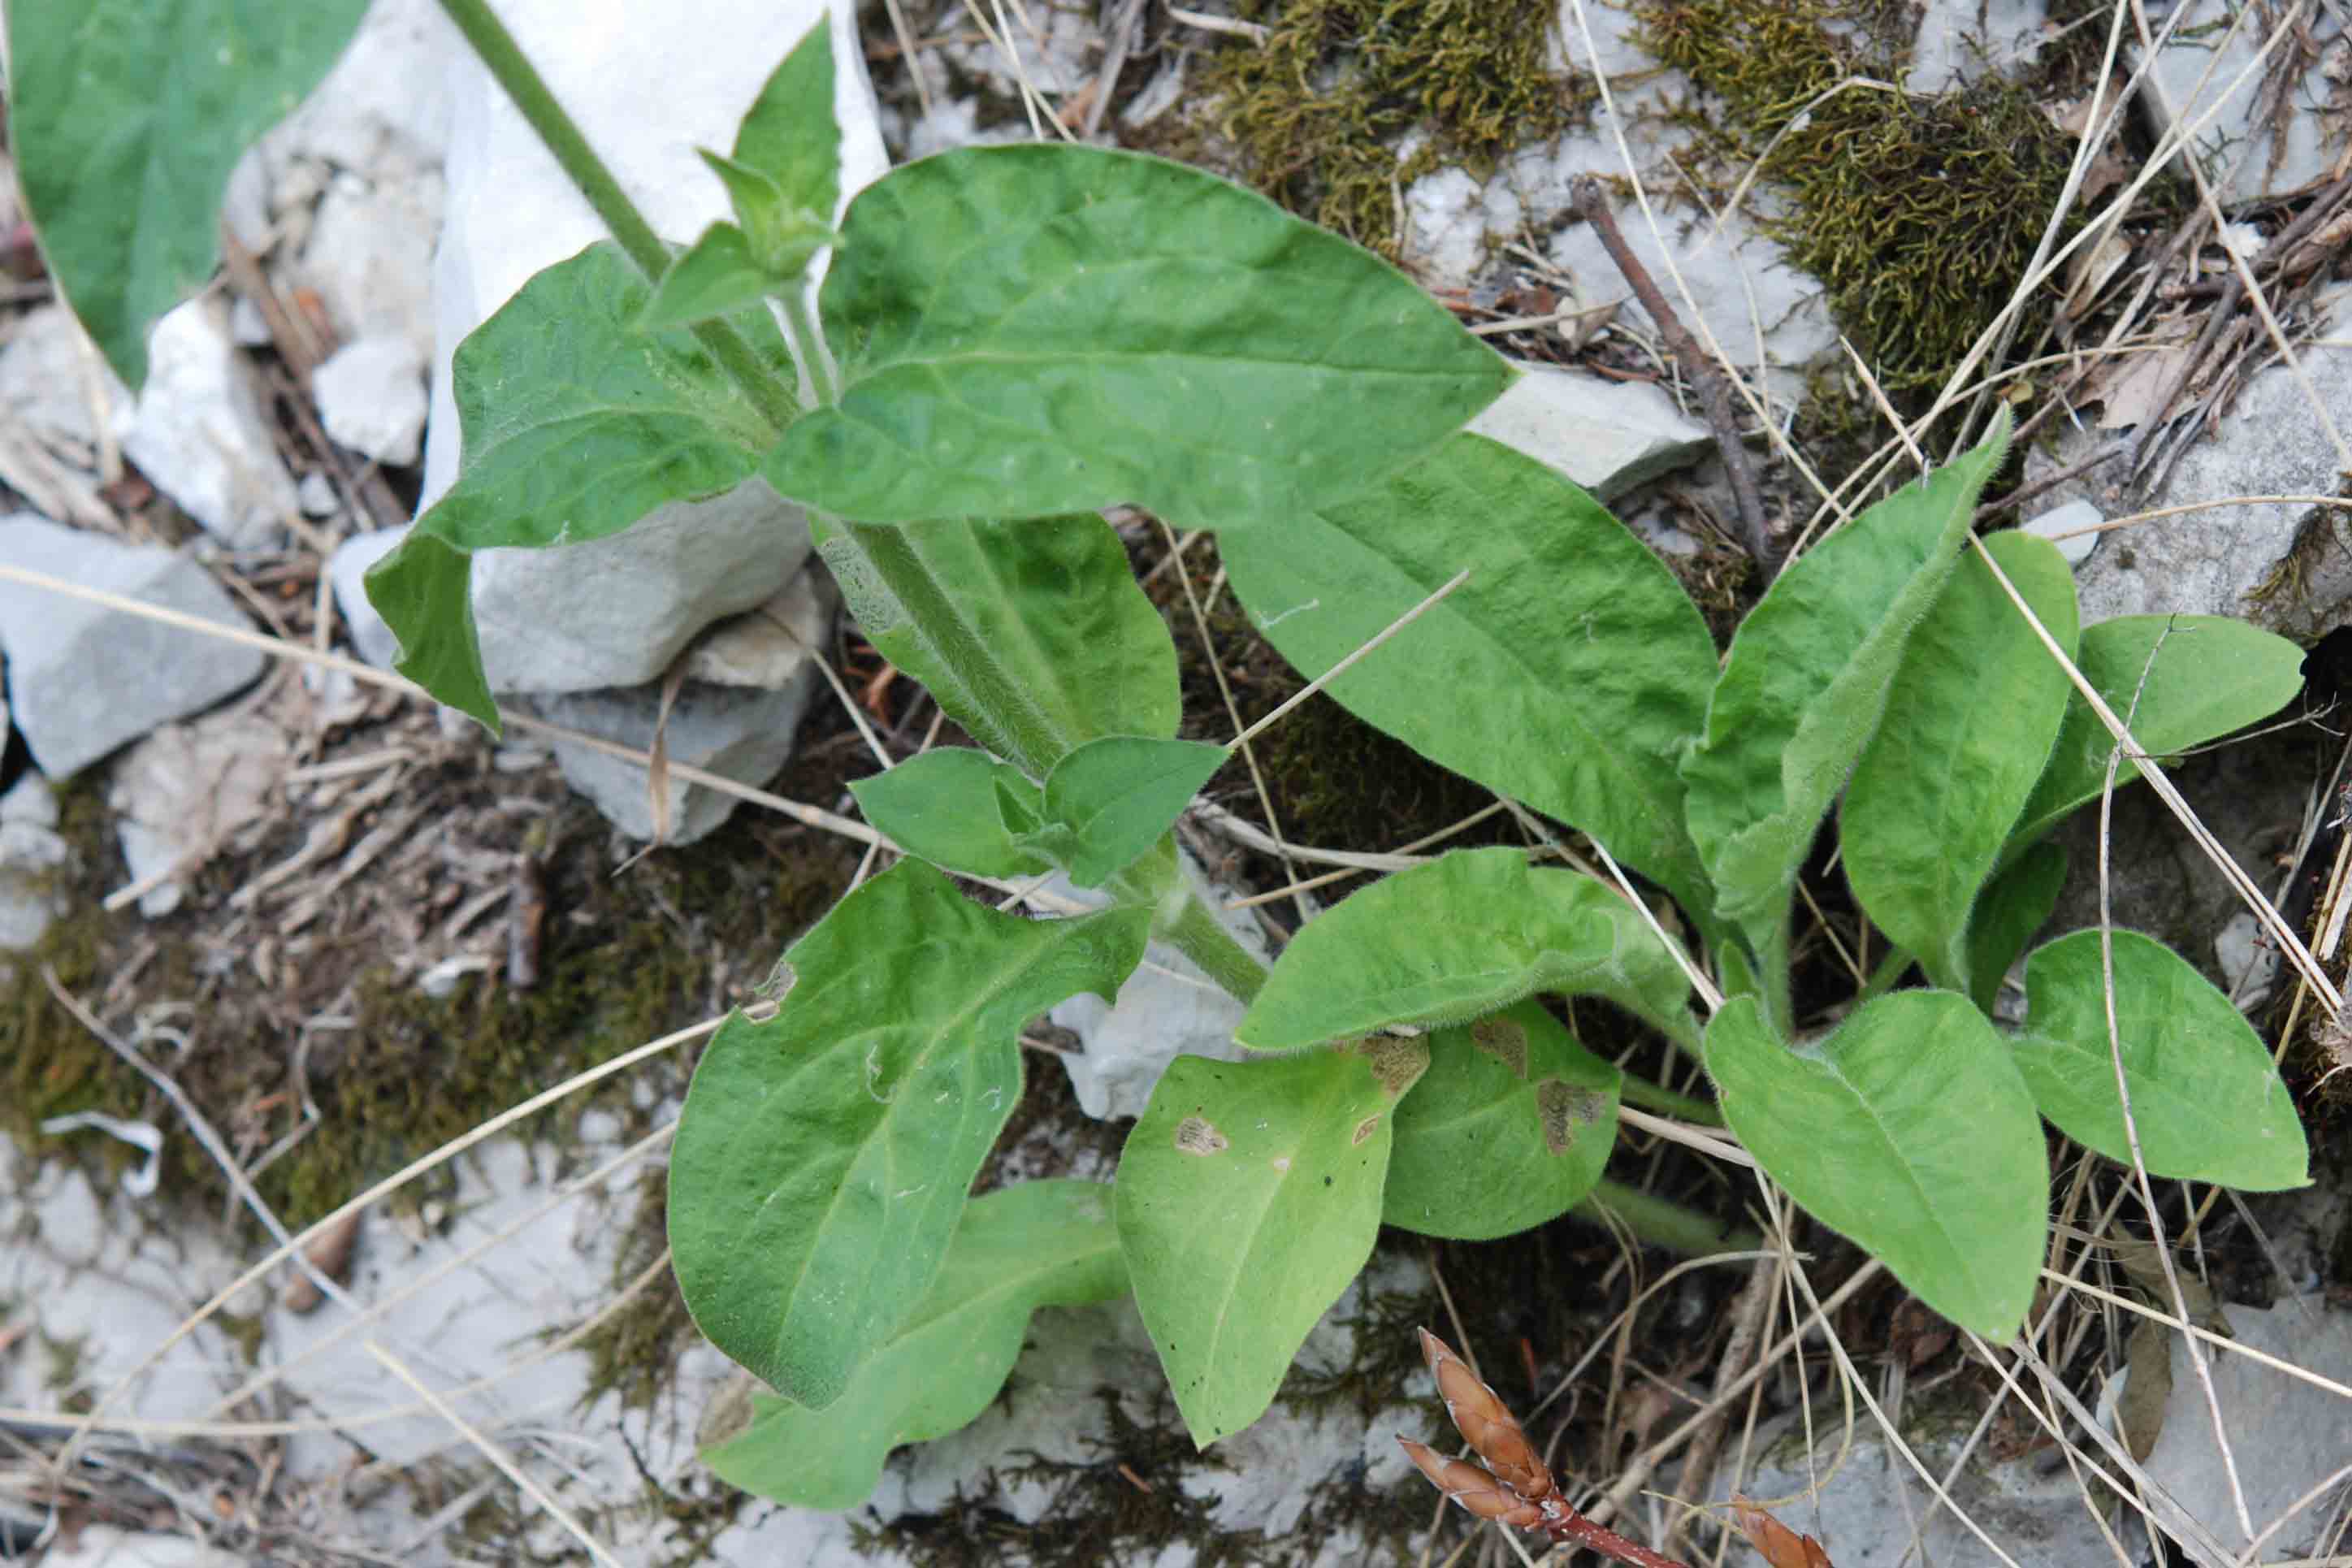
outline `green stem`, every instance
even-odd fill
[[[1771,1022],[1782,1039],[1794,1040],[1790,965],[1790,920],[1785,909],[1757,955],[1765,1005]]]
[[[1913,954],[1898,947],[1890,950],[1871,975],[1856,999],[1857,1006],[1890,990],[1916,962]]]
[[[819,405],[831,406],[838,398],[837,384],[822,333],[808,309],[804,289],[797,281],[782,295],[788,333],[807,375]]]
[[[1711,1100],[1687,1096],[1666,1089],[1629,1072],[1622,1075],[1620,1094],[1622,1100],[1643,1110],[1699,1125],[1717,1127],[1725,1126],[1719,1108]]]
[[[1188,890],[1177,918],[1158,934],[1198,965],[1224,990],[1244,1004],[1251,1002],[1262,987],[1268,973],[1265,965],[1236,941],[1195,892]]]
[[[485,0],[440,0],[445,12],[631,260],[650,280],[658,279],[670,265],[672,254],[595,152]],[[778,433],[784,429],[799,413],[792,392],[771,373],[732,325],[716,321],[697,324],[691,331],[725,373],[753,403]]]
[[[1745,1224],[1727,1226],[1698,1212],[1604,1177],[1571,1212],[1594,1223],[1620,1222],[1641,1241],[1694,1257],[1719,1253],[1762,1250],[1763,1237]]]

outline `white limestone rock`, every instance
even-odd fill
[[[2075,531],[2093,528],[2105,521],[2097,505],[2086,500],[2077,499],[2040,513],[2020,524],[2023,531],[2051,540],[2070,566],[2079,566],[2096,551],[2102,535]]]
[[[319,366],[313,375],[312,387],[323,427],[332,440],[381,464],[395,468],[411,466],[418,459],[428,405],[424,376],[425,360],[404,338],[375,335],[349,342]]]
[[[368,599],[364,590],[364,573],[406,537],[406,526],[359,533],[340,543],[330,562],[331,584],[352,645],[361,658],[380,668],[390,668],[398,655],[398,639]]]
[[[1604,502],[1649,479],[1698,458],[1712,447],[1706,428],[1685,416],[1662,387],[1640,383],[1616,383],[1571,368],[1530,364],[1499,399],[1470,421],[1469,429],[1512,447],[1553,469]]]
[[[2142,99],[2162,129],[2203,122],[2194,138],[2200,149],[2221,149],[2205,164],[2225,205],[2295,192],[2326,178],[2352,134],[2352,116],[2344,113],[2344,96],[2352,69],[2352,42],[2340,10],[2322,6],[2299,23],[2316,57],[2285,92],[2275,114],[2264,101],[2265,64],[2255,63],[2277,18],[2266,8],[2218,0],[2187,0],[2170,42],[2159,51]],[[2281,47],[2296,47],[2293,36]]]
[[[134,407],[117,414],[117,430],[125,456],[201,525],[235,549],[264,548],[278,537],[286,516],[299,510],[294,483],[279,458],[249,363],[230,337],[227,305],[215,298],[190,300],[163,316],[150,335],[149,375]]]
[[[1923,0],[1905,88],[1915,94],[1937,94],[1973,83],[1988,72],[2009,74],[2032,64],[2045,37],[2045,0]]]
[[[224,847],[237,831],[260,819],[278,796],[290,758],[287,737],[276,725],[255,714],[231,712],[164,727],[131,748],[114,767],[108,798],[133,884],[156,879],[139,899],[141,912],[152,920],[176,910],[185,895],[177,876],[186,876]]]
[[[0,582],[0,646],[6,652],[9,709],[38,766],[51,780],[62,779],[163,723],[205,710],[257,678],[267,660],[259,650],[14,582]],[[149,602],[240,630],[250,629],[224,590],[191,560],[159,547],[133,546],[21,513],[0,521],[0,563]]]
[[[319,294],[336,335],[347,344],[374,339],[392,339],[404,346],[420,372],[435,352],[436,328],[432,287],[435,240],[441,228],[446,193],[438,168],[411,171],[397,167],[371,178],[353,174],[337,174],[320,199],[291,279]]]
[[[54,921],[67,912],[67,900],[55,885],[59,871],[72,859],[69,846],[56,830],[60,816],[53,790],[37,773],[27,772],[0,800],[0,950],[25,952],[37,946]]]
[[[94,452],[100,419],[110,425],[127,394],[87,342],[78,322],[62,304],[40,305],[16,321],[0,350],[0,408],[31,436],[52,448],[87,454]]]

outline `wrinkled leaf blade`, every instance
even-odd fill
[[[1050,863],[1020,847],[1004,822],[995,793],[999,786],[1035,799],[1039,789],[1016,770],[971,748],[950,747],[926,752],[880,774],[852,782],[849,786],[866,819],[908,851],[944,869],[978,877],[1015,879],[1052,870]]]
[[[2302,689],[2303,651],[2293,642],[2244,622],[2222,616],[2150,615],[2110,618],[2084,628],[2076,660],[2080,669],[2149,754],[2161,758],[2217,739],[2275,713]],[[2070,700],[2050,763],[2027,805],[2010,845],[2012,858],[2102,791],[2115,738],[2077,692]],[[2118,787],[2140,776],[2136,763],[2126,757],[2116,774]]]
[[[742,230],[730,224],[713,223],[692,247],[677,257],[656,286],[636,324],[641,331],[659,331],[732,314],[762,300],[770,288],[767,276],[753,258]]]
[[[1249,1425],[1268,1407],[1304,1338],[1367,1261],[1378,1229],[1396,1100],[1428,1060],[1423,1042],[1383,1039],[1358,1050],[1323,1051],[1235,1063],[1182,1055],[1172,1060],[1123,1148],[1116,1186],[1118,1230],[1137,1301],[1188,1428],[1200,1447]]]
[[[1466,434],[1343,503],[1302,511],[1277,529],[1232,530],[1217,541],[1235,591],[1265,637],[1303,674],[1318,679],[1465,567],[1471,578],[1327,689],[1348,710],[1452,770],[1594,835],[1624,864],[1655,879],[1702,921],[1713,904],[1684,820],[1683,786],[1675,766],[1683,745],[1698,733],[1717,668],[1715,647],[1695,605],[1654,553],[1587,494],[1538,463],[1484,437]],[[1433,672],[1441,672],[1449,697],[1433,695]]]
[[[1853,890],[1870,917],[1897,945],[1917,956],[1936,985],[1972,992],[1968,934],[1971,913],[2012,826],[2049,760],[2071,689],[2065,676],[1975,552],[1967,552],[1905,647],[1880,723],[1854,769],[1839,818],[1843,863]],[[2053,544],[2034,536],[2009,531],[1983,542],[2011,583],[2071,658],[2078,637],[2072,571]]]
[[[2263,1192],[2302,1186],[2309,1182],[2307,1142],[2290,1093],[2257,1035],[2230,1000],[2171,949],[2136,931],[2113,932],[2115,1015],[2141,1153],[2150,1173]],[[2027,1031],[2013,1042],[2015,1058],[2043,1115],[2077,1142],[2124,1163],[2131,1158],[2106,1022],[2104,973],[2097,930],[2073,932],[2038,948],[2027,962]]]
[[[1177,163],[1096,148],[1029,144],[951,151],[893,171],[852,200],[820,299],[824,330],[842,365],[842,398],[788,431],[766,469],[780,492],[845,517],[885,524],[962,516],[1032,516],[1135,501],[1187,528],[1284,522],[1315,499],[1349,492],[1446,437],[1499,394],[1512,375],[1505,363],[1395,268],[1250,192]]]
[[[134,391],[144,384],[148,331],[155,320],[205,284],[218,254],[218,212],[229,176],[242,153],[297,105],[323,79],[362,20],[365,0],[326,0],[289,6],[248,0],[24,0],[6,7],[10,68],[7,134],[27,209],[54,280],[116,374]]]
[[[1539,1004],[1530,999],[1466,1025],[1436,1030],[1429,1038],[1430,1068],[1399,1105],[1381,1211],[1384,1223],[1432,1237],[1480,1241],[1516,1234],[1559,1216],[1585,1196],[1600,1180],[1615,1138],[1622,1073],[1587,1050]]]
[[[1285,950],[1234,1034],[1238,1043],[1258,1051],[1291,1049],[1399,1024],[1447,1025],[1466,1022],[1540,992],[1600,996],[1627,1009],[1680,1040],[1695,1040],[1687,979],[1663,941],[1622,897],[1591,879],[1566,871],[1528,867],[1523,852],[1507,847],[1453,852],[1361,889],[1304,927]]]
[[[944,592],[940,604],[907,607],[868,571],[850,538],[822,532],[818,546],[866,636],[893,665],[921,682],[950,717],[983,747],[1043,779],[1062,758],[1087,741],[1116,733],[1172,737],[1180,721],[1177,654],[1165,624],[1139,584],[1116,531],[1098,515],[1079,514],[1013,523],[968,520],[887,531],[874,542],[907,552]],[[1026,755],[1018,737],[992,716],[1026,708],[1034,728],[1052,735],[1058,748],[1050,755]],[[974,670],[940,654],[950,627],[961,628],[962,647],[986,649],[990,661]]]
[[[1717,889],[1718,913],[1757,936],[1781,921],[1790,889],[1823,816],[1877,726],[1906,642],[1941,591],[1967,534],[1977,497],[2007,450],[2006,412],[1984,442],[1957,460],[1880,502],[1787,568],[1739,627],[1709,702],[1703,740],[1682,762],[1689,827]]]
[[[668,1217],[677,1278],[699,1329],[719,1348],[799,1404],[831,1406],[865,1360],[886,1344],[933,1282],[957,1226],[972,1177],[1021,1095],[1018,1030],[1031,1017],[1081,990],[1110,998],[1141,959],[1149,912],[1121,909],[1069,921],[1029,921],[969,902],[929,866],[907,859],[850,895],[785,954],[795,980],[776,1015],[763,1023],[736,1014],[714,1038],[691,1082],[672,1155]]]
[[[1705,1051],[1727,1121],[1769,1174],[1813,1215],[1876,1255],[1924,1302],[1955,1322],[1999,1342],[2016,1332],[2032,1300],[2045,1240],[2048,1168],[2039,1117],[2006,1045],[1966,997],[1942,991],[1909,991],[1874,999],[1822,1040],[1793,1049],[1777,1036],[1754,998],[1735,998],[1710,1021]]]
[[[1046,818],[1070,830],[1072,846],[1068,871],[1075,886],[1097,888],[1149,849],[1171,826],[1228,756],[1223,748],[1203,742],[1121,735],[1090,741],[1057,763],[1044,786]]]
[[[702,1452],[703,1460],[723,1479],[745,1490],[793,1506],[838,1511],[860,1507],[872,1495],[891,1448],[950,1434],[978,1418],[993,1401],[1019,1357],[1032,1313],[1040,1306],[1086,1304],[1117,1298],[1128,1289],[1107,1184],[1059,1179],[1028,1182],[976,1198],[967,1205],[937,1279],[908,1323],[856,1372],[840,1401],[820,1412],[769,1394],[754,1394],[752,1422],[738,1435]]]
[[[829,15],[808,30],[768,80],[740,124],[731,161],[760,173],[772,182],[786,208],[798,208],[829,221],[839,204],[840,132],[835,117],[835,62]],[[738,214],[748,228],[765,218],[742,211],[739,197]]]
[[[2026,945],[2053,915],[2064,883],[2068,862],[2066,851],[2053,843],[2035,844],[1995,876],[1980,896],[1968,930],[1971,998],[1990,1016],[2000,985]]]

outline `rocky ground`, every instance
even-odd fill
[[[703,1563],[1503,1562],[1499,1535],[1440,1511],[1391,1439],[1441,1429],[1411,1328],[1451,1325],[1599,1510],[1641,1539],[1713,1550],[1686,1509],[1745,1490],[1828,1542],[1836,1563],[2032,1563],[2151,1560],[2137,1514],[2084,1505],[2084,1465],[2133,1470],[2162,1531],[2241,1540],[2205,1392],[2177,1348],[2094,1297],[2059,1301],[2040,1348],[2083,1403],[2050,1434],[1950,1332],[1832,1247],[1814,1263],[1851,1383],[1745,1258],[1688,1266],[1571,1222],[1483,1247],[1387,1235],[1372,1268],[1317,1333],[1271,1417],[1205,1456],[1185,1441],[1131,1306],[1044,1312],[1005,1399],[965,1433],[900,1453],[866,1509],[811,1515],[734,1495],[695,1461],[697,1430],[740,1390],[683,1319],[660,1234],[663,1152],[701,1028],[763,981],[779,951],[866,868],[844,784],[876,766],[852,710],[897,757],[922,745],[936,712],[860,641],[764,490],[665,514],[608,543],[500,562],[477,575],[487,662],[512,722],[497,742],[383,682],[391,644],[358,579],[456,472],[449,353],[526,276],[593,236],[423,0],[379,0],[351,58],[231,182],[221,280],[159,326],[142,393],[115,385],[48,286],[14,215],[0,300],[0,629],[10,721],[0,808],[0,1555],[64,1564],[558,1561]],[[1751,592],[1738,497],[1688,362],[1570,203],[1586,173],[1687,330],[1737,374],[1763,523],[1782,538],[1899,470],[1879,398],[1921,413],[2048,241],[2075,247],[1970,374],[2021,391],[2031,438],[1999,507],[2074,546],[2086,617],[2153,609],[2249,615],[2308,644],[2344,635],[2352,554],[2336,498],[2352,466],[2352,31],[2336,0],[2188,1],[2148,20],[2073,0],[1940,5],[1302,0],[1212,12],[1142,3],[963,8],[911,3],[835,16],[849,184],[899,158],[1063,132],[1204,163],[1385,251],[1531,372],[1480,424],[1607,499],[1680,573],[1721,631]],[[2352,1451],[2352,1164],[2329,1065],[2224,883],[2147,799],[2123,798],[2114,835],[2117,912],[2207,963],[2289,1051],[2322,1178],[2307,1194],[2213,1209],[2200,1236],[2218,1321],[2307,1375],[2220,1356],[2212,1392],[2256,1527],[2302,1504],[2261,1560],[2339,1550],[2344,1505],[2322,1485]],[[611,42],[642,8],[520,0],[500,8],[670,234],[697,233],[721,198],[697,163],[807,20],[739,3]],[[1391,852],[1489,804],[1318,700],[1267,740],[1267,792],[1221,775],[1185,841],[1237,899],[1289,875],[1235,815],[1330,852]],[[1111,1007],[1082,997],[1030,1031],[1031,1098],[986,1179],[1104,1173],[1168,1055],[1231,1049],[1232,1015],[1145,970]],[[2181,785],[2289,911],[2323,925],[2342,749],[2316,685],[2313,720],[2185,765]],[[1213,582],[1213,545],[1173,558],[1145,519],[1115,520],[1185,652],[1189,733],[1228,734],[1213,659],[1251,719],[1297,688],[1238,614],[1212,601],[1205,647],[1181,584]],[[1630,1141],[1612,1173],[1732,1215],[1740,1199],[1696,1158]],[[278,1238],[441,1152],[288,1268],[239,1281]],[[2068,1199],[2081,1216],[2118,1197],[2113,1173],[2085,1170]],[[1278,941],[1296,911],[1234,913],[1248,941]]]

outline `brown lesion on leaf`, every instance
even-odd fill
[[[1497,1016],[1479,1019],[1470,1026],[1469,1032],[1474,1046],[1496,1058],[1516,1077],[1524,1080],[1528,1074],[1529,1042],[1526,1027],[1514,1019]]]
[[[1174,1134],[1174,1146],[1181,1152],[1204,1157],[1220,1153],[1229,1147],[1229,1140],[1204,1118],[1196,1114],[1185,1117],[1179,1124]]]
[[[1381,1122],[1381,1115],[1375,1114],[1364,1119],[1355,1129],[1351,1136],[1351,1144],[1360,1146],[1372,1137]]]
[[[1545,1144],[1551,1154],[1565,1155],[1583,1130],[1600,1121],[1608,1110],[1609,1097],[1604,1091],[1584,1085],[1572,1084],[1558,1079],[1549,1079],[1535,1086],[1535,1100]]]
[[[1368,1061],[1383,1094],[1391,1099],[1400,1096],[1427,1070],[1431,1058],[1426,1037],[1376,1034],[1360,1039],[1355,1047]]]

